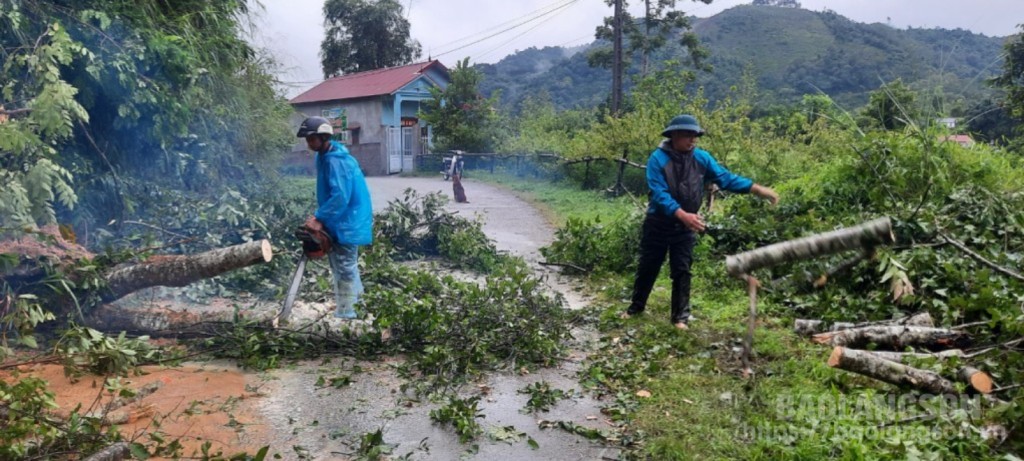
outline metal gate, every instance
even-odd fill
[[[388,174],[400,173],[402,170],[402,156],[403,152],[402,133],[401,128],[397,127],[386,127],[386,152],[388,160]]]
[[[409,172],[414,171],[414,151],[413,151],[415,139],[414,138],[414,127],[402,127],[402,161],[401,170],[404,172]]]

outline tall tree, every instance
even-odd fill
[[[862,112],[862,116],[867,120],[868,124],[879,127],[885,130],[893,130],[900,129],[916,121],[919,112],[915,102],[916,98],[914,91],[904,84],[900,78],[892,82],[885,84],[870,94],[869,102]]]
[[[1005,145],[1015,136],[1015,131],[1021,124],[1020,118],[1015,117],[1011,114],[1007,105],[1002,101],[998,101],[991,98],[985,98],[966,110],[963,118],[967,129],[977,141],[990,142]]]
[[[410,22],[404,17],[402,5],[396,0],[327,0],[324,5],[326,36],[321,45],[320,56],[324,77],[328,78],[342,74],[365,71],[408,64],[420,56],[421,48],[419,42],[410,38]]]
[[[425,103],[420,117],[427,121],[433,128],[436,147],[443,149],[455,149],[473,152],[493,152],[496,134],[500,132],[497,122],[498,118],[495,107],[500,94],[496,93],[489,98],[484,98],[479,92],[478,86],[484,77],[479,71],[469,65],[469,58],[464,58],[451,72],[451,82],[446,89],[431,88],[432,98]]]
[[[694,66],[700,69],[709,69],[704,61],[709,55],[708,51],[700,46],[700,42],[696,35],[690,32],[691,24],[685,13],[674,9],[678,0],[644,0],[646,14],[641,18],[636,18],[627,12],[628,1],[623,0],[623,35],[626,39],[624,61],[629,63],[634,55],[640,54],[642,74],[646,75],[648,68],[648,61],[650,54],[666,45],[670,39],[675,39],[685,49],[689,51],[691,60]],[[611,46],[594,49],[588,56],[588,61],[592,67],[611,67],[613,57]],[[606,17],[603,25],[597,27],[595,38],[610,42],[614,35],[614,17]],[[712,0],[692,0],[710,5]],[[612,6],[615,0],[606,0],[607,5]]]
[[[1002,73],[991,80],[991,84],[1006,91],[1006,105],[1012,115],[1018,118],[1024,118],[1024,23],[1020,27],[1022,32],[1004,45],[1005,57]]]

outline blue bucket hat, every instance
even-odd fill
[[[665,128],[661,134],[665,137],[671,137],[670,133],[673,131],[691,131],[696,132],[699,137],[705,134],[695,117],[687,114],[683,114],[674,117]]]

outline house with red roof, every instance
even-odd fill
[[[331,120],[335,127],[336,138],[343,142],[358,161],[366,175],[385,175],[414,170],[414,157],[430,151],[431,127],[417,117],[422,103],[431,98],[430,88],[445,89],[450,82],[449,70],[437,60],[418,63],[339,76],[324,81],[290,100],[292,107],[300,114],[299,121],[310,116],[322,116]],[[293,153],[306,150],[305,142],[297,142]]]
[[[964,147],[969,147],[974,146],[975,142],[970,135],[964,134],[957,134],[953,135],[948,135],[941,137],[941,140],[945,142],[954,142]]]

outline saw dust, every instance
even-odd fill
[[[52,414],[65,417],[80,405],[79,414],[89,414],[116,423],[125,439],[150,446],[148,434],[159,432],[166,442],[178,439],[183,447],[182,456],[199,455],[205,442],[211,443],[210,453],[221,451],[227,456],[241,452],[255,453],[268,438],[266,426],[253,408],[258,392],[246,384],[254,377],[245,374],[231,364],[186,364],[173,368],[151,366],[141,367],[143,375],[120,378],[120,386],[140,392],[141,398],[117,408],[107,408],[114,396],[104,389],[104,377],[87,375],[77,379],[65,378],[62,366],[53,364],[22,365],[15,370],[0,371],[0,379],[11,382],[28,377],[35,377],[45,380],[59,407]]]
[[[58,261],[88,259],[92,259],[94,255],[76,242],[74,234],[67,228],[62,228],[55,225],[49,225],[35,230],[29,231],[17,238],[0,240],[0,254],[9,253],[32,259],[39,258],[46,258]]]

